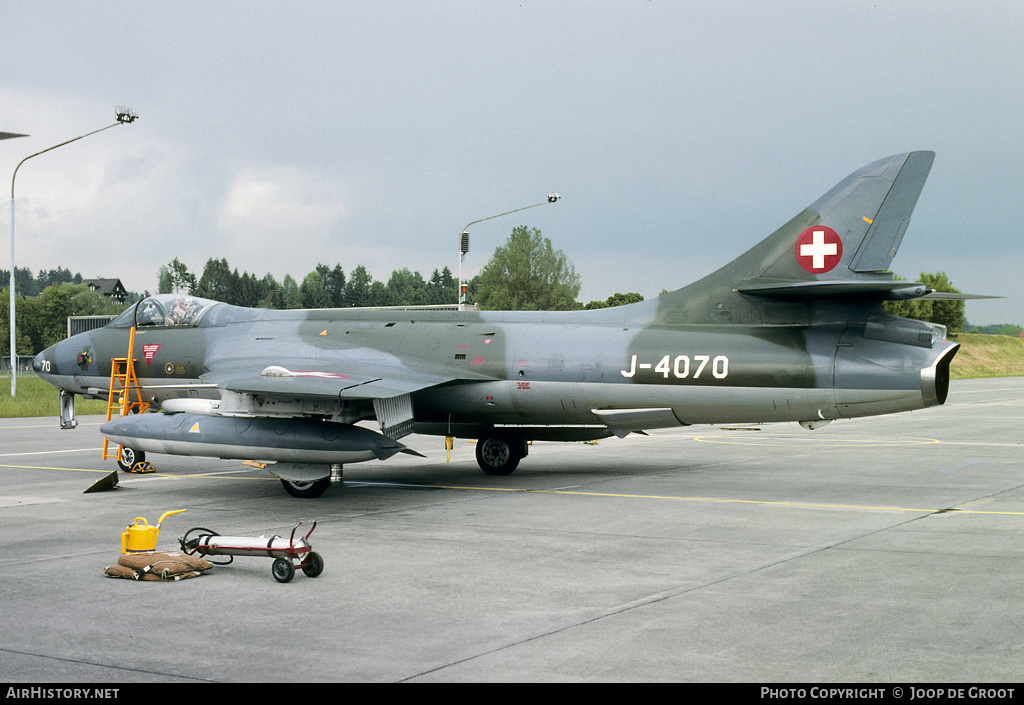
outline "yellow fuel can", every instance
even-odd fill
[[[169,516],[187,511],[183,509],[170,511],[162,515],[156,526],[150,526],[145,518],[141,517],[135,518],[134,523],[126,527],[121,539],[122,554],[148,552],[155,551],[160,527],[165,519]]]

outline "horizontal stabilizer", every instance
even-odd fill
[[[925,297],[934,291],[924,284],[901,281],[843,280],[817,280],[812,281],[765,283],[761,281],[738,285],[736,290],[745,294],[766,297],[788,299],[827,298],[866,298],[900,300]]]
[[[1006,298],[1001,296],[982,295],[935,291],[920,297],[923,300],[969,300]]]
[[[994,298],[1002,297],[936,291],[926,284],[903,281],[847,280],[788,281],[767,283],[762,279],[747,283],[739,283],[735,290],[748,295],[791,300],[817,298],[868,299],[883,300],[907,300],[911,299],[932,300],[964,300]]]

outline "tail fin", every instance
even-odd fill
[[[752,274],[755,279],[805,281],[833,281],[887,270],[899,246],[934,159],[934,152],[913,152],[879,160],[853,173],[766,240],[753,251]]]
[[[922,285],[894,281],[886,271],[899,246],[934,159],[934,152],[922,151],[891,156],[857,170],[759,244],[724,267],[692,285],[661,297],[658,317],[669,322],[760,322],[759,306],[739,294],[776,299],[799,300],[824,297],[913,298],[928,293]]]

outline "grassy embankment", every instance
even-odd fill
[[[964,379],[991,377],[1024,376],[1024,339],[998,335],[962,334],[957,339],[961,344],[961,349],[951,364],[951,378]],[[0,418],[23,417],[55,417],[59,414],[57,390],[33,374],[27,374],[17,379],[17,397],[13,400],[9,394],[9,380],[6,376],[0,377]],[[99,400],[85,400],[79,397],[76,401],[76,414],[81,415],[106,413],[106,402]]]
[[[957,379],[1018,376],[1024,376],[1024,338],[1001,335],[968,334],[963,333],[954,339],[961,343],[961,348],[951,363],[951,379]]]

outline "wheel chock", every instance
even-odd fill
[[[98,481],[85,490],[83,493],[90,493],[103,491],[118,488],[118,471],[115,470]]]

